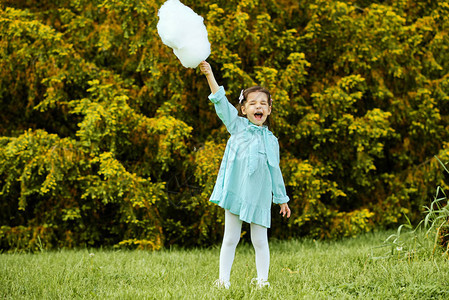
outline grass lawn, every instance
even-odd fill
[[[390,235],[384,232],[366,235],[337,242],[315,242],[310,240],[270,241],[271,261],[269,280],[271,288],[257,289],[249,283],[256,275],[254,252],[250,244],[242,244],[238,246],[231,277],[232,287],[228,290],[218,289],[212,286],[218,275],[219,248],[186,250],[178,249],[156,252],[113,250],[65,250],[32,254],[0,254],[0,299],[7,299],[449,299],[449,261],[443,257],[419,258],[409,261],[395,258],[377,259],[372,258],[386,253],[388,248],[376,248]]]

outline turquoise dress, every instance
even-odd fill
[[[226,97],[224,88],[221,86],[215,94],[211,94],[209,98],[215,107],[217,114],[223,122],[231,136],[228,141],[210,201],[235,214],[243,221],[260,225],[269,228],[271,223],[271,208],[272,202],[279,204],[289,202],[279,164],[279,145],[277,139],[266,126],[258,126],[253,124],[246,118],[238,116],[237,109],[229,103]]]

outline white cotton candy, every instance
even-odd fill
[[[210,55],[211,51],[207,35],[207,30],[203,22],[203,18],[197,14],[190,8],[184,5],[178,0],[168,0],[163,4],[158,13],[159,21],[157,25],[157,29],[163,43],[172,48],[174,53],[181,62],[184,67],[195,68]]]

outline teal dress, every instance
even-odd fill
[[[238,116],[237,109],[229,103],[226,97],[224,88],[221,86],[215,94],[211,94],[209,98],[215,107],[217,114],[223,122],[231,136],[228,141],[210,201],[238,216],[243,221],[260,225],[269,228],[271,223],[271,208],[272,202],[279,204],[289,202],[279,164],[279,145],[277,139],[266,126],[258,126],[253,124],[246,118]]]

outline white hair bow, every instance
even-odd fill
[[[244,95],[243,94],[244,90],[242,88],[239,98],[239,104],[241,104],[244,99]]]

